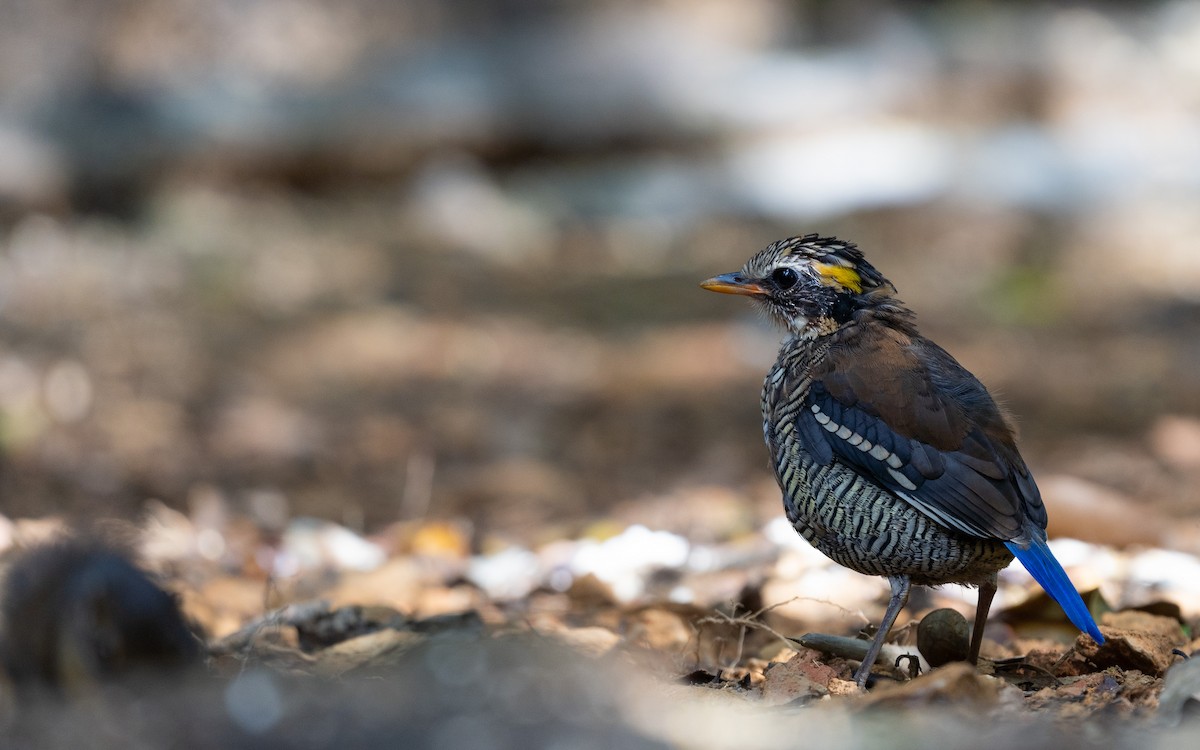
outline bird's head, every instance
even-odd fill
[[[740,271],[717,276],[703,282],[701,286],[711,291],[750,296],[775,320],[799,336],[814,337],[833,332],[850,323],[858,310],[874,306],[896,291],[892,284],[864,259],[860,250],[852,243],[814,234],[776,241],[751,258]]]

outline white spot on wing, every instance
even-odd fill
[[[849,438],[852,432],[847,426],[843,426],[838,429],[836,434],[838,438],[845,439]]]
[[[878,460],[886,460],[890,454],[887,449],[880,445],[875,445],[870,451],[870,455]]]
[[[902,467],[903,462],[895,453],[890,454],[886,460],[889,466],[893,468],[898,469]]]
[[[848,439],[848,444],[855,446],[859,445],[863,440],[862,436],[855,432]]]
[[[917,490],[916,486],[908,477],[892,468],[889,468],[888,471],[892,478],[899,484],[906,489],[911,490]]]

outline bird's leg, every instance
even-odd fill
[[[883,618],[875,637],[868,651],[855,675],[855,681],[860,688],[865,688],[867,678],[884,642],[900,611],[907,602],[911,584],[908,576],[893,576],[888,578],[891,589],[891,597]]]
[[[978,600],[975,621],[971,637],[968,658],[968,662],[973,665],[977,664],[978,658],[988,614],[992,601],[997,589],[997,578],[994,573],[989,580],[979,586]]]

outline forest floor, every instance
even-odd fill
[[[922,747],[1196,747],[1200,672],[1200,295],[1194,101],[1170,92],[1196,91],[1196,3],[1012,4],[954,3],[592,2],[514,13],[508,4],[259,1],[111,3],[83,12],[71,0],[43,0],[0,24],[0,99],[0,569],[66,530],[122,549],[174,595],[205,646],[202,666],[113,680],[146,634],[109,639],[127,600],[84,571],[47,585],[62,594],[34,617],[5,598],[6,639],[53,684],[53,697],[30,697],[19,675],[0,682],[0,743],[6,747]],[[1052,547],[1101,624],[1104,647],[1079,634],[1017,564],[1003,572],[977,667],[942,660],[961,650],[976,593],[953,586],[913,592],[866,692],[851,682],[855,658],[887,603],[887,583],[834,566],[787,525],[762,441],[757,395],[781,338],[740,301],[703,292],[699,281],[737,268],[767,242],[812,231],[856,242],[917,314],[922,330],[974,372],[1017,416],[1023,453],[1046,500]]]

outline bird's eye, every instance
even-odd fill
[[[794,268],[785,266],[785,267],[776,268],[771,274],[771,278],[775,285],[781,290],[787,290],[796,284],[799,280],[799,275]]]

